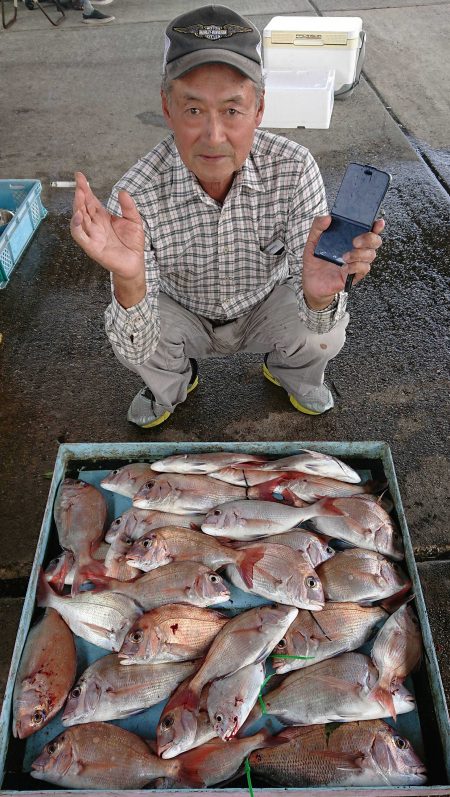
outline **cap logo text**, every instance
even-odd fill
[[[211,40],[216,40],[230,37],[238,33],[253,32],[252,28],[244,27],[238,25],[228,24],[222,26],[197,24],[186,27],[174,27],[173,30],[177,32],[193,35],[199,38],[205,38]]]

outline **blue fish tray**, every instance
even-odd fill
[[[405,564],[412,582],[416,608],[422,632],[425,653],[423,662],[417,673],[407,679],[406,685],[416,696],[417,710],[398,717],[395,727],[408,738],[428,769],[429,786],[279,788],[267,787],[254,780],[254,792],[261,797],[280,797],[286,793],[291,797],[367,797],[426,797],[433,795],[450,796],[450,721],[426,609],[389,446],[385,442],[341,442],[151,443],[63,444],[59,449],[13,653],[0,721],[0,795],[70,795],[99,793],[91,790],[66,790],[32,779],[29,774],[32,763],[47,742],[59,734],[64,728],[61,722],[62,711],[43,729],[25,740],[14,739],[11,732],[12,702],[14,684],[24,645],[30,628],[36,616],[35,597],[39,569],[60,551],[53,515],[55,496],[61,480],[67,477],[78,478],[100,487],[101,478],[112,470],[134,461],[152,461],[176,454],[225,451],[267,455],[276,458],[292,455],[305,448],[338,457],[358,471],[363,479],[373,478],[387,482],[394,505],[393,515],[402,533],[405,551]],[[164,702],[145,711],[115,723],[146,738],[153,736]],[[177,795],[185,797],[196,794],[247,797],[249,792],[244,780],[239,780],[234,788],[143,790],[158,795]],[[231,613],[268,602],[232,587],[230,601],[217,608]],[[109,652],[76,637],[78,660],[77,678],[91,662]],[[131,500],[104,490],[108,506],[108,523],[132,505]],[[117,797],[118,791],[101,790],[105,797]],[[140,791],[122,790],[125,794],[138,795]]]
[[[5,287],[14,268],[17,264],[38,227],[47,214],[47,210],[43,207],[40,196],[42,189],[40,181],[29,179],[24,180],[12,179],[2,179],[0,183],[0,208],[12,211],[14,215],[0,236],[0,289]]]

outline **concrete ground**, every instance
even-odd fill
[[[421,577],[446,695],[450,696],[449,640],[450,550],[447,487],[448,386],[445,341],[445,293],[448,277],[450,156],[448,134],[449,112],[448,80],[449,0],[246,0],[233,5],[262,29],[274,15],[361,16],[367,35],[367,53],[360,85],[348,99],[335,103],[330,130],[290,129],[280,133],[309,147],[320,165],[331,203],[348,160],[367,162],[391,172],[394,180],[383,206],[387,223],[384,246],[369,277],[351,293],[349,337],[345,349],[329,367],[328,380],[336,396],[336,409],[320,419],[297,414],[280,390],[262,380],[260,358],[243,355],[231,359],[200,362],[200,387],[162,428],[144,433],[126,423],[126,409],[140,382],[116,362],[103,331],[102,315],[109,296],[108,277],[71,242],[68,225],[73,192],[51,186],[52,181],[72,179],[74,169],[83,169],[102,200],[125,169],[166,135],[159,102],[159,80],[164,27],[173,16],[200,3],[196,0],[118,0],[103,10],[116,14],[114,24],[93,29],[81,23],[81,13],[70,9],[62,26],[53,28],[39,10],[30,11],[20,1],[16,24],[0,32],[1,110],[0,178],[39,178],[43,187],[42,200],[49,213],[0,296],[2,387],[0,410],[0,485],[3,551],[0,560],[0,608],[7,640],[0,648],[0,688],[4,684],[49,486],[47,475],[52,469],[59,443],[117,441],[384,440],[391,446],[403,502]],[[4,0],[6,18],[12,13],[12,0]]]

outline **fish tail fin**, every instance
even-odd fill
[[[385,708],[387,712],[395,721],[397,716],[391,691],[382,684],[379,680],[368,695],[369,698],[379,703]]]
[[[51,597],[55,594],[45,577],[45,574],[42,567],[39,570],[38,577],[36,595],[37,605],[41,607],[46,607],[51,605]]]
[[[392,614],[400,608],[401,606],[414,598],[414,595],[406,597],[412,585],[412,581],[408,581],[406,585],[398,592],[382,600],[379,604],[382,608],[390,614]]]
[[[237,567],[242,578],[249,589],[253,588],[253,570],[256,563],[263,559],[266,549],[264,545],[255,545],[248,548],[236,552],[235,566]]]
[[[77,594],[74,590],[74,585],[78,592],[81,585],[87,581],[89,581],[92,586],[89,591],[92,592],[100,592],[108,589],[112,590],[120,588],[125,583],[115,579],[111,578],[103,573],[89,570],[89,575],[88,577],[81,571],[77,586],[74,577],[74,583],[72,587],[72,595]]]
[[[102,580],[107,578],[103,561],[101,562],[90,558],[84,562],[81,561],[76,564],[73,581],[71,592],[71,595],[74,596],[80,593],[82,585],[86,582],[96,579],[101,582]]]
[[[257,733],[253,737],[256,744],[255,745],[254,749],[259,749],[271,747],[276,747],[285,744],[287,740],[279,734],[275,735],[273,730],[269,727],[264,727]]]
[[[58,593],[62,593],[65,583],[66,578],[74,564],[75,558],[72,552],[67,550],[63,552],[60,556],[50,562],[45,572],[45,577],[47,581]]]
[[[331,497],[325,497],[310,506],[312,511],[315,511],[313,516],[338,516],[343,517],[346,513],[337,507],[335,503],[336,499]]]

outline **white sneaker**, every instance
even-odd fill
[[[108,5],[115,1],[113,0],[91,0],[93,6],[94,5]]]
[[[296,397],[290,394],[289,399],[291,403],[297,410],[306,414],[315,415],[321,414],[333,408],[334,402],[331,392],[324,383],[320,387],[312,388],[304,393],[300,394]],[[267,365],[267,355],[264,356],[263,373],[264,377],[276,385],[281,387],[279,380],[271,373]]]

